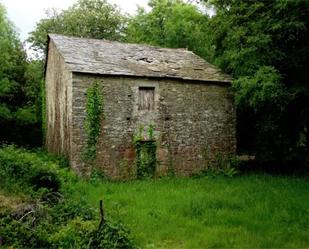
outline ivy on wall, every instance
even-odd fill
[[[85,162],[89,163],[93,163],[96,157],[97,145],[98,139],[99,139],[101,123],[101,119],[104,118],[103,114],[104,104],[103,93],[97,82],[95,82],[87,89],[86,112],[86,117],[84,125],[86,136],[86,145],[83,152],[83,158]]]
[[[157,162],[156,153],[157,146],[156,143],[154,126],[152,124],[147,127],[145,134],[145,128],[144,126],[140,126],[137,134],[135,134],[133,141],[135,146],[136,152],[136,157],[137,177],[138,179],[154,177],[156,169]]]

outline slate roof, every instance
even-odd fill
[[[150,77],[177,78],[189,80],[224,82],[230,83],[231,77],[223,73],[217,68],[192,52],[185,49],[179,49],[161,48],[147,45],[123,43],[112,41],[71,37],[53,34],[49,34],[49,39],[53,41],[56,47],[64,59],[69,69],[73,72],[88,73],[108,75],[118,75],[135,76]]]

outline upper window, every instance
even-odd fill
[[[155,88],[153,87],[139,87],[139,103],[138,110],[154,110],[154,92]]]

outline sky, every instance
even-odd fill
[[[21,40],[24,41],[28,37],[28,33],[34,30],[35,24],[41,19],[45,17],[45,12],[47,9],[54,8],[61,10],[61,9],[65,9],[78,1],[76,0],[0,0],[0,1],[6,8],[9,19],[13,22],[17,30],[20,35]],[[146,8],[148,0],[109,0],[107,1],[113,4],[117,4],[121,8],[123,12],[126,12],[130,14],[134,13],[138,5]]]

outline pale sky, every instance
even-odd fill
[[[26,39],[29,33],[34,29],[36,22],[45,17],[45,10],[52,8],[61,9],[65,9],[78,1],[76,0],[0,0],[0,1],[6,8],[9,19],[12,21],[20,34],[20,37],[22,41]],[[123,11],[128,13],[133,14],[137,8],[137,4],[138,5],[146,8],[148,0],[109,0],[107,1],[113,4],[117,4]]]

